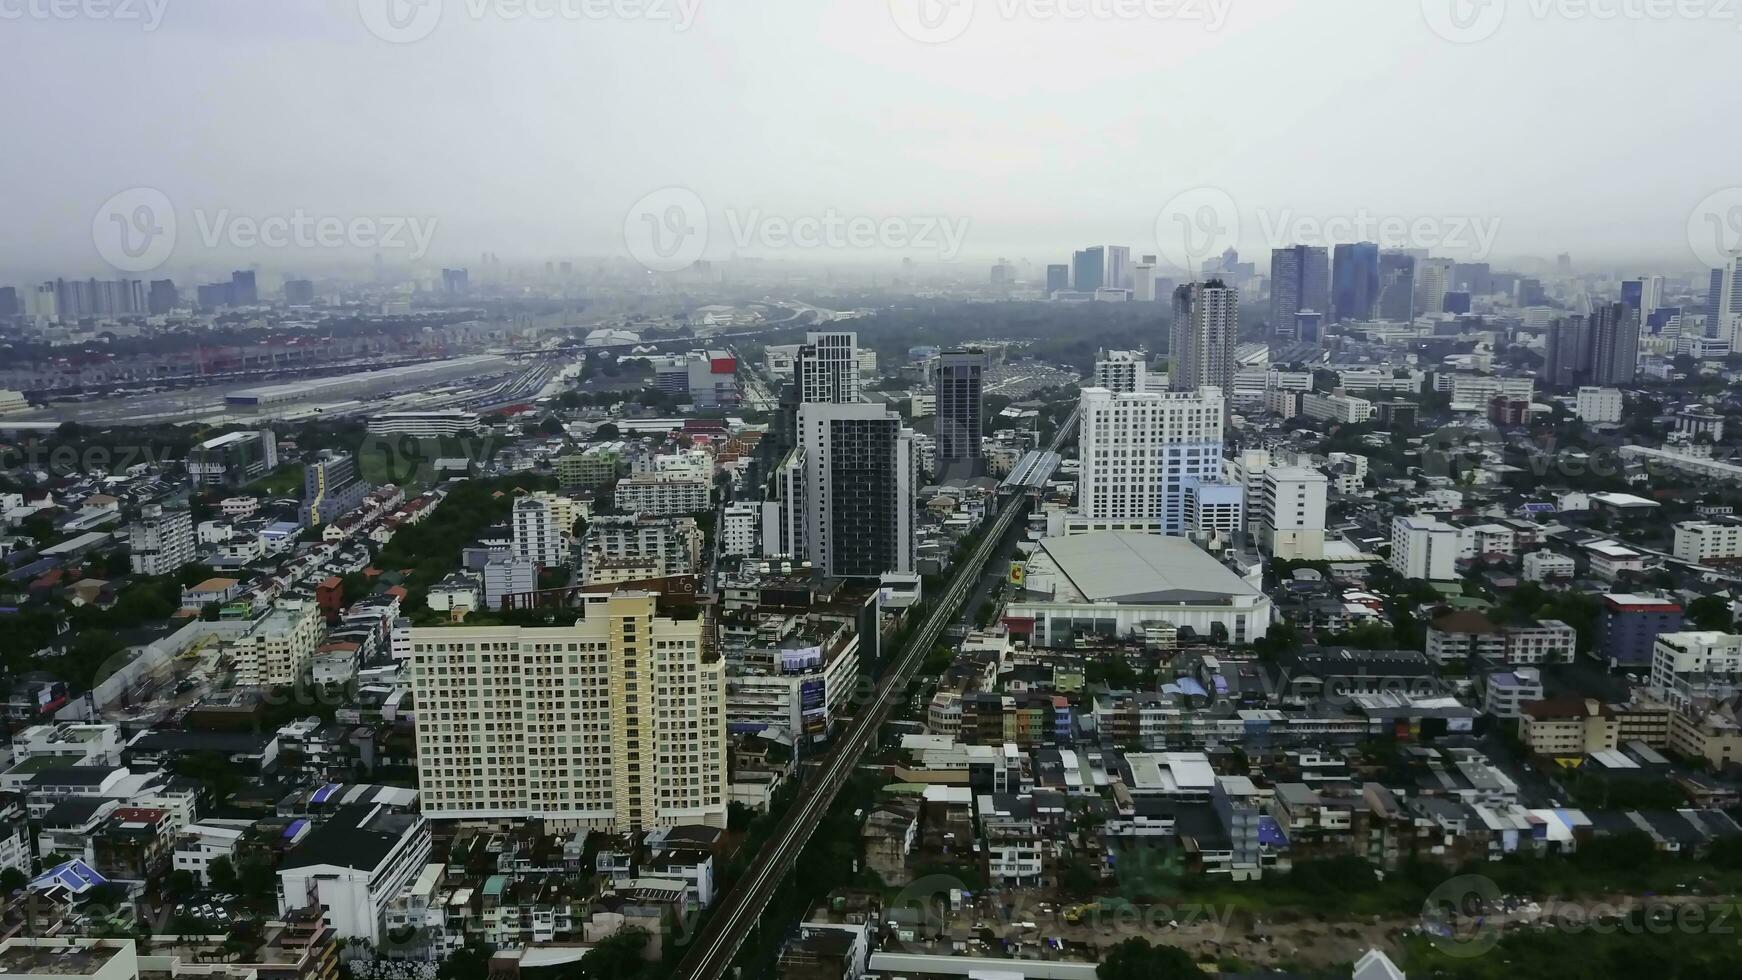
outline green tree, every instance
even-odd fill
[[[1730,631],[1734,623],[1729,601],[1721,596],[1704,596],[1692,601],[1687,608],[1687,618],[1693,629],[1726,632]]]
[[[437,980],[485,980],[489,975],[489,966],[492,954],[488,948],[474,943],[469,943],[443,960],[438,967]]]
[[[9,867],[0,873],[0,890],[9,893],[22,889],[28,884],[28,877],[16,867]]]
[[[629,928],[621,930],[597,945],[583,957],[571,975],[576,980],[637,980],[649,976],[649,962],[643,958],[649,936],[644,930]]]
[[[1179,948],[1163,945],[1153,945],[1143,938],[1130,938],[1116,945],[1095,971],[1098,980],[1175,980],[1179,978],[1197,978],[1203,976],[1191,956]]]
[[[230,858],[226,856],[219,856],[209,862],[206,873],[207,879],[215,890],[222,892],[235,893],[239,887],[239,881],[233,864]]]

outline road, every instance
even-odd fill
[[[848,722],[846,728],[742,880],[721,897],[719,907],[678,967],[677,976],[697,980],[722,979],[742,944],[760,918],[773,892],[780,886],[863,754],[874,742],[885,715],[905,692],[913,673],[977,585],[990,558],[1001,549],[1005,536],[1017,518],[1027,512],[1027,495],[1016,495],[1006,501],[972,554],[959,565],[942,598],[877,686],[870,702]],[[1049,448],[1055,452],[1075,430],[1076,410],[1072,410]]]

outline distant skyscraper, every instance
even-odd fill
[[[1605,387],[1623,386],[1632,383],[1636,376],[1640,333],[1640,322],[1637,310],[1622,303],[1596,305],[1591,316],[1591,332],[1594,348],[1593,355],[1592,384]]]
[[[1192,391],[1121,393],[1090,387],[1080,394],[1079,440],[1081,457],[1077,509],[1085,517],[1096,520],[1153,522],[1162,533],[1180,535],[1186,531],[1186,493],[1188,480],[1215,481],[1222,473],[1223,396],[1219,389],[1205,388]]]
[[[1547,335],[1544,377],[1547,384],[1556,389],[1575,388],[1590,383],[1593,361],[1593,346],[1589,322],[1585,316],[1567,315],[1556,319],[1550,323]]]
[[[1092,292],[1108,284],[1105,279],[1106,265],[1105,249],[1101,246],[1095,246],[1074,253],[1072,271],[1072,288],[1079,292]]]
[[[1173,390],[1190,392],[1204,386],[1212,386],[1224,392],[1231,391],[1236,370],[1234,354],[1238,339],[1238,291],[1217,280],[1180,286],[1174,292],[1174,312],[1169,353],[1170,386]]]
[[[179,295],[173,280],[155,280],[150,283],[148,297],[148,309],[151,314],[158,315],[167,313],[175,307],[179,300]]]
[[[1364,321],[1372,320],[1376,316],[1380,282],[1379,270],[1380,254],[1379,245],[1372,243],[1336,244],[1333,255],[1331,312],[1333,322]]]
[[[1062,264],[1048,264],[1046,271],[1046,289],[1048,296],[1060,291],[1068,290],[1070,286],[1070,266]]]
[[[1483,296],[1491,294],[1494,290],[1491,268],[1488,263],[1459,263],[1454,265],[1452,288],[1469,291],[1473,296]]]
[[[207,309],[216,309],[233,305],[234,290],[232,282],[220,282],[201,285],[197,287],[197,300],[200,307]]]
[[[988,358],[983,350],[973,348],[946,351],[941,354],[936,375],[936,459],[935,472],[938,480],[968,479],[980,475],[982,470],[983,402],[983,384]]]
[[[798,423],[804,470],[805,518],[804,543],[816,571],[828,577],[877,577],[888,571],[907,572],[913,569],[913,513],[915,449],[911,433],[903,429],[900,416],[878,404],[810,404],[799,406]]]
[[[234,305],[247,306],[255,305],[259,303],[255,272],[251,270],[239,270],[232,273],[231,286],[231,301]]]
[[[1446,258],[1430,258],[1417,261],[1415,273],[1415,311],[1417,315],[1432,315],[1446,312],[1446,295],[1452,288],[1452,283],[1455,273],[1455,263]]]
[[[139,280],[56,280],[50,285],[55,293],[55,308],[59,318],[64,321],[88,318],[113,317],[143,315],[149,312],[145,284]]]
[[[841,404],[858,402],[861,396],[855,332],[810,332],[794,360],[794,376],[800,403],[828,403]]]
[[[0,287],[0,317],[18,316],[22,311],[22,306],[19,300],[16,287]]]
[[[295,279],[284,282],[284,293],[286,306],[298,307],[313,306],[315,298],[315,289],[312,281],[304,279]]]
[[[1296,326],[1295,314],[1303,310],[1328,313],[1330,289],[1330,266],[1328,252],[1324,247],[1298,245],[1273,250],[1271,261],[1271,293],[1270,322],[1273,332],[1289,337]]]
[[[1379,260],[1379,286],[1378,317],[1383,320],[1405,322],[1413,321],[1416,312],[1415,299],[1415,283],[1417,259],[1411,254],[1387,251],[1381,254]]]
[[[1733,257],[1722,267],[1711,271],[1706,308],[1706,337],[1727,338],[1733,353],[1742,348],[1742,289],[1738,289],[1738,277],[1742,275],[1742,257]]]
[[[455,269],[443,268],[441,272],[441,277],[443,292],[452,295],[463,295],[469,292],[469,275],[467,270],[462,268]]]
[[[1105,269],[1103,277],[1103,285],[1108,287],[1129,289],[1133,288],[1133,277],[1129,247],[1108,245],[1105,249]]]
[[[1142,302],[1154,302],[1160,297],[1156,289],[1157,283],[1156,268],[1153,262],[1140,262],[1134,265],[1132,274],[1133,284],[1133,301]]]

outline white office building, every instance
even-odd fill
[[[515,557],[528,560],[542,567],[553,568],[569,564],[570,538],[569,529],[562,526],[558,519],[557,510],[550,501],[527,496],[514,502],[512,513],[512,551]]]
[[[860,401],[860,377],[855,332],[812,332],[807,335],[806,343],[800,347],[794,361],[795,379],[801,403],[854,403]]]
[[[1619,422],[1623,416],[1623,395],[1618,389],[1588,386],[1582,386],[1576,391],[1574,411],[1578,418],[1589,424],[1598,424]]]
[[[1459,551],[1459,534],[1456,528],[1433,519],[1419,516],[1399,516],[1393,520],[1390,566],[1397,574],[1407,579],[1420,579],[1432,581],[1451,581],[1457,578],[1455,564]]]
[[[1131,393],[1145,390],[1147,381],[1147,357],[1140,351],[1102,350],[1095,363],[1093,386],[1104,388],[1116,393]]]
[[[371,417],[365,426],[370,434],[393,435],[404,435],[422,438],[454,436],[460,433],[474,431],[478,426],[481,418],[475,413],[460,409],[382,413]]]
[[[1576,562],[1572,557],[1543,549],[1525,554],[1521,561],[1522,576],[1525,580],[1538,583],[1557,578],[1571,579],[1576,573]]]
[[[538,565],[530,559],[508,556],[492,560],[485,564],[483,572],[485,609],[492,611],[501,610],[505,597],[525,594],[538,590]]]
[[[711,507],[711,483],[706,480],[661,476],[641,476],[620,481],[613,490],[616,509],[622,513],[658,516],[675,516],[708,511]]]
[[[1364,423],[1372,418],[1374,411],[1372,401],[1338,392],[1325,395],[1314,392],[1307,392],[1300,395],[1299,408],[1300,414],[1316,419],[1348,424]]]
[[[237,639],[231,651],[236,668],[236,683],[245,687],[294,685],[308,668],[325,634],[325,623],[315,601],[301,599],[279,600],[273,611],[259,621],[250,633]]]
[[[1076,510],[1084,517],[1097,520],[1141,521],[1156,522],[1166,534],[1186,534],[1185,486],[1188,479],[1213,482],[1222,474],[1223,397],[1219,388],[1162,393],[1145,392],[1118,394],[1103,388],[1089,388],[1082,391],[1079,437],[1081,459]]]
[[[1676,707],[1685,707],[1695,700],[1729,698],[1742,688],[1742,636],[1712,631],[1685,631],[1659,634],[1654,642],[1649,685],[1654,696]]]
[[[430,823],[416,811],[377,803],[343,805],[285,854],[277,870],[279,914],[310,907],[319,908],[339,938],[377,943],[384,940],[387,907],[422,870],[431,853]]]
[[[760,547],[761,506],[754,503],[734,503],[724,509],[720,538],[722,553],[729,556],[749,556],[758,554]]]
[[[1673,555],[1679,560],[1697,563],[1730,560],[1742,558],[1742,522],[1685,521],[1673,527]]]
[[[1257,536],[1260,548],[1275,559],[1315,561],[1324,559],[1324,552],[1328,479],[1318,470],[1301,467],[1274,467],[1263,470]]]
[[[143,507],[140,519],[129,527],[130,566],[137,575],[158,576],[169,574],[195,560],[195,542],[190,512],[182,509],[167,509],[156,504]]]
[[[1185,533],[1196,541],[1205,542],[1216,539],[1225,544],[1238,543],[1244,528],[1244,486],[1230,482],[1189,477],[1185,482]]]

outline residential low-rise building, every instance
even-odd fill
[[[1701,564],[1730,561],[1742,558],[1742,521],[1686,521],[1674,525],[1672,552],[1678,560]]]
[[[665,517],[685,515],[709,511],[711,504],[711,485],[710,481],[657,475],[637,477],[619,481],[614,490],[615,507],[623,513]]]
[[[1689,708],[1696,702],[1728,699],[1742,689],[1742,636],[1712,631],[1663,632],[1656,637],[1653,648],[1649,683],[1653,696],[1679,709]]]
[[[1572,557],[1543,549],[1525,554],[1520,562],[1522,578],[1526,581],[1540,583],[1558,579],[1572,579],[1576,574],[1576,562]]]
[[[1482,683],[1483,696],[1482,709],[1484,713],[1505,720],[1520,719],[1523,705],[1543,700],[1544,691],[1540,673],[1536,668],[1522,667],[1511,670],[1495,672],[1484,676]]]
[[[1597,700],[1573,697],[1523,703],[1519,719],[1519,735],[1528,750],[1537,755],[1575,758],[1597,752],[1615,749],[1619,741],[1620,724],[1613,709]]]
[[[388,904],[422,871],[430,855],[431,835],[428,822],[419,813],[378,804],[351,804],[342,807],[285,854],[277,870],[279,914],[310,907],[321,909],[324,918],[340,938],[381,943]]]

